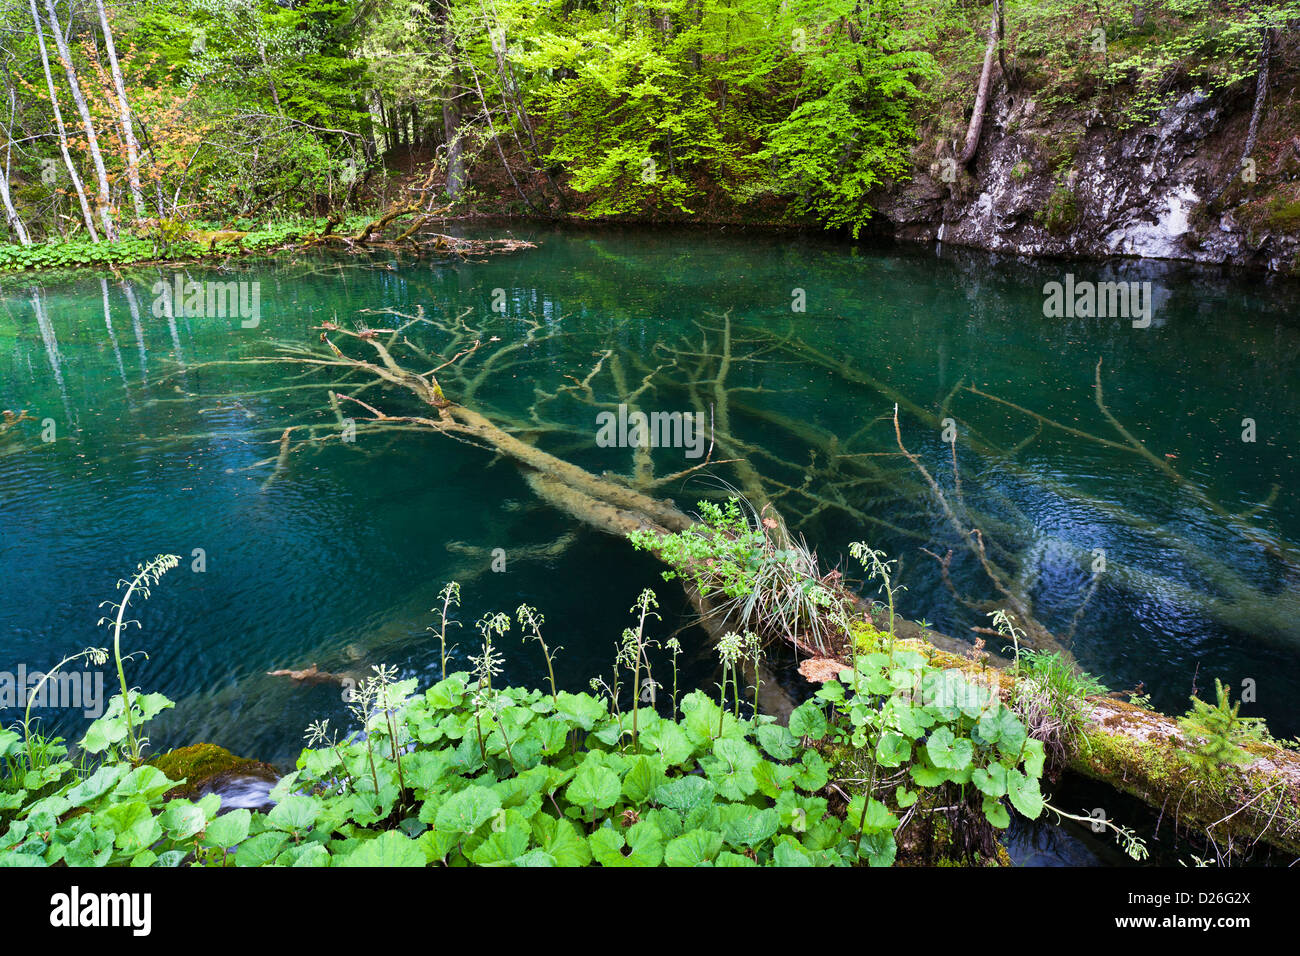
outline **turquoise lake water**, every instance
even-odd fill
[[[469,375],[506,347],[475,395],[502,418],[533,423],[521,436],[592,471],[633,474],[633,451],[598,446],[594,401],[617,405],[636,389],[642,409],[715,414],[723,331],[730,323],[727,411],[736,445],[789,522],[833,566],[860,539],[900,559],[901,613],[969,641],[988,618],[953,595],[979,603],[996,595],[911,464],[898,455],[891,417],[898,401],[903,437],[950,497],[967,507],[1009,579],[1085,667],[1115,689],[1143,685],[1157,707],[1181,714],[1193,687],[1210,694],[1216,677],[1253,696],[1242,713],[1266,716],[1276,735],[1300,734],[1300,589],[1296,560],[1300,512],[1295,496],[1300,434],[1300,291],[1294,282],[1158,263],[1027,262],[967,252],[848,244],[818,237],[715,232],[501,228],[476,233],[534,239],[538,248],[476,262],[302,254],[184,269],[188,279],[258,283],[260,319],[154,315],[154,282],[174,280],[175,268],[38,280],[8,277],[0,288],[0,407],[35,416],[0,436],[0,670],[39,669],[107,636],[96,623],[119,578],[160,551],[184,558],[134,614],[132,682],[178,701],[152,734],[155,749],[203,739],[285,764],[311,719],[347,719],[339,684],[299,684],[265,672],[310,667],[347,676],[382,661],[431,680],[440,666],[431,610],[445,581],[460,580],[464,599],[453,661],[462,667],[480,614],[531,603],[545,614],[561,685],[577,690],[611,668],[615,645],[641,587],[656,587],[665,611],[660,637],[689,624],[684,597],[650,558],[543,505],[508,461],[437,435],[393,432],[298,449],[278,472],[272,462],[284,427],[333,422],[323,379],[279,364],[221,364],[271,356],[276,343],[319,345],[316,324],[390,327],[385,309],[466,323],[499,340],[467,362]],[[1074,280],[1150,282],[1154,306],[1148,329],[1123,318],[1046,318],[1043,286]],[[735,464],[716,464],[653,490],[687,507],[746,477]],[[506,681],[539,685],[546,672],[535,645],[506,639]],[[683,685],[713,685],[713,665],[699,630],[684,630]],[[698,463],[678,447],[653,451],[655,474],[668,475]],[[405,395],[374,388],[361,397],[392,413],[415,410]],[[431,357],[444,351],[438,329],[421,325],[410,336]],[[953,419],[962,486],[958,499],[942,419]],[[46,712],[43,719],[69,734],[85,723],[78,713]],[[1107,408],[1144,454],[1101,412],[1094,389],[1099,359]],[[949,586],[925,549],[941,557],[953,548]]]

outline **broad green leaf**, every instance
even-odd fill
[[[927,753],[936,767],[949,770],[960,771],[969,767],[973,758],[974,750],[972,741],[967,738],[956,738],[950,729],[941,726],[931,734],[926,744]]]
[[[209,846],[227,848],[237,845],[247,838],[251,823],[251,815],[248,809],[238,808],[214,819],[206,827],[203,843]]]
[[[178,799],[170,801],[159,816],[159,821],[171,839],[177,841],[188,840],[204,830],[207,824],[208,818],[203,808],[187,800]]]
[[[757,727],[756,736],[759,744],[767,754],[778,760],[788,760],[794,756],[798,741],[788,728],[775,724],[767,724]]]
[[[362,843],[353,851],[342,856],[335,856],[332,861],[335,867],[400,867],[407,868],[424,867],[426,863],[425,854],[412,840],[400,832],[390,830]]]
[[[681,867],[691,867],[709,865],[721,850],[723,843],[723,834],[714,831],[694,829],[676,838],[667,845],[664,852],[664,864],[668,866]]]
[[[878,764],[887,767],[900,767],[911,757],[911,742],[898,733],[891,731],[882,735],[877,745],[876,752]]]
[[[452,795],[439,807],[435,820],[435,826],[440,830],[463,833],[471,833],[493,816],[501,806],[500,798],[492,789],[478,785],[472,785]]]
[[[796,738],[810,738],[815,740],[823,738],[827,731],[827,722],[822,705],[812,699],[804,702],[791,713],[789,724],[789,731]]]
[[[656,788],[652,798],[660,805],[684,814],[707,803],[713,798],[715,791],[713,786],[707,779],[697,776],[689,776],[674,779]]]
[[[621,793],[621,782],[617,774],[607,767],[596,764],[589,759],[578,770],[565,792],[566,799],[574,805],[588,809],[607,809],[617,801]]]
[[[1037,778],[1028,777],[1013,768],[1006,773],[1007,794],[1012,804],[1021,814],[1030,819],[1035,819],[1041,814],[1044,804]]]
[[[303,795],[288,795],[267,814],[267,822],[276,829],[291,832],[299,832],[309,830],[317,818],[319,810],[318,802]]]

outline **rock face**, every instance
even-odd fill
[[[1040,109],[1032,95],[1000,90],[990,105],[978,151],[969,170],[958,169],[949,144],[943,144],[925,169],[922,157],[911,181],[877,196],[877,208],[895,237],[1031,255],[1085,257],[1132,256],[1239,265],[1286,273],[1300,273],[1300,136],[1287,118],[1294,81],[1269,92],[1269,105],[1287,101],[1288,109],[1267,110],[1247,176],[1237,174],[1253,99],[1253,88],[1211,98],[1197,91],[1186,92],[1148,125],[1119,129],[1095,110],[1089,113]],[[1213,213],[1205,211],[1202,199],[1231,179]]]

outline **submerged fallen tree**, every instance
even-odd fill
[[[652,491],[715,464],[714,450],[744,461],[736,471],[753,508],[751,530],[760,536],[777,535],[783,548],[792,541],[766,493],[768,486],[748,459],[751,448],[732,434],[729,418],[732,397],[724,383],[733,352],[729,321],[722,327],[723,359],[712,374],[692,378],[711,387],[716,427],[708,454],[701,462],[667,476],[656,476],[646,450],[638,448],[632,477],[594,474],[538,447],[532,438],[553,428],[538,410],[565,395],[595,407],[609,406],[595,398],[591,380],[608,366],[629,408],[652,386],[654,370],[648,369],[638,388],[630,388],[616,352],[604,351],[589,374],[551,392],[537,388],[535,402],[524,415],[505,413],[475,399],[508,358],[550,334],[534,321],[520,340],[502,346],[465,323],[465,315],[450,320],[389,313],[401,320],[394,328],[347,328],[329,322],[317,327],[319,346],[283,346],[277,361],[335,375],[328,394],[342,425],[341,408],[358,409],[357,431],[414,429],[434,432],[511,460],[540,499],[588,527],[637,540],[671,564],[666,542],[700,527],[700,521]],[[1066,765],[1141,799],[1185,828],[1193,826],[1229,852],[1262,843],[1300,853],[1300,756],[1266,740],[1251,743],[1249,762],[1206,770],[1187,757],[1198,749],[1171,717],[1108,698],[1092,698],[1083,719],[1082,732],[1063,753]],[[1014,677],[954,652],[967,646],[884,612],[884,606],[863,601],[837,572],[817,573],[814,557],[808,578],[839,611],[838,640],[795,619],[763,637],[781,639],[799,655],[850,664],[857,653],[852,637],[855,621],[873,620],[941,666],[994,674],[1001,696],[1014,701],[1018,690]],[[686,591],[706,630],[716,639],[738,626],[734,600],[699,580],[686,581]],[[902,457],[917,467],[946,508],[955,527],[974,539],[977,558],[985,548],[979,534],[970,535],[965,502],[959,497],[949,505],[932,477],[904,447],[895,412],[893,423]],[[276,467],[283,467],[296,447],[338,439],[337,427],[293,425],[283,437]],[[416,327],[433,327],[452,334],[448,358],[428,354],[410,338]],[[388,386],[416,403],[415,411],[385,411],[360,395],[375,386]],[[792,702],[779,693],[761,704],[765,709],[788,712]],[[1014,592],[1006,592],[1011,619],[1030,624],[1030,615],[1018,616]],[[755,681],[770,694],[778,686],[771,678]],[[987,570],[996,583],[1005,577],[990,561]],[[294,444],[293,431],[302,427],[308,437]],[[455,398],[444,389],[443,381],[456,382]],[[1055,647],[1043,628],[1040,646]],[[685,362],[688,352],[677,349],[674,357]],[[471,360],[487,355],[472,371]]]

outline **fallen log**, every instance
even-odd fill
[[[1064,767],[1145,802],[1184,831],[1198,830],[1227,855],[1248,850],[1263,842],[1286,853],[1300,854],[1300,753],[1267,742],[1242,744],[1251,757],[1247,764],[1224,767],[1214,775],[1196,770],[1186,757],[1192,747],[1175,718],[1101,694],[1087,698],[1087,712],[1080,736],[1067,746]],[[1015,685],[1004,660],[981,661],[940,649],[923,638],[900,638],[899,645],[923,653],[934,666],[957,669],[996,685],[1002,698],[1010,703]]]

